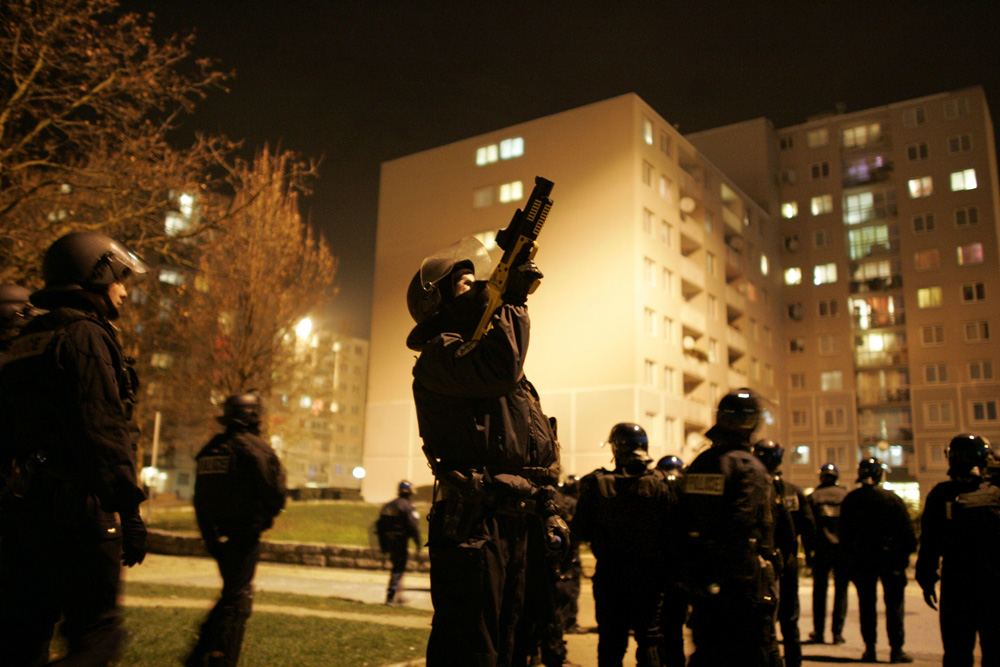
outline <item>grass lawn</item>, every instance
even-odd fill
[[[314,542],[334,545],[364,547],[374,546],[370,537],[370,532],[382,506],[361,501],[317,501],[289,502],[285,510],[276,520],[273,528],[266,533],[264,539],[271,541]],[[193,509],[189,504],[169,507],[154,508],[152,521],[149,527],[173,531],[194,532],[198,531]],[[417,504],[422,517],[426,515],[428,504]],[[426,522],[421,521],[421,531],[426,532]]]

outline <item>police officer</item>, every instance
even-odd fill
[[[798,554],[800,538],[806,552],[811,551],[814,531],[814,522],[811,510],[801,489],[783,478],[781,468],[784,450],[780,444],[770,439],[763,439],[754,444],[754,454],[759,458],[773,478],[774,491],[775,543],[776,569],[779,576],[779,601],[777,613],[784,649],[784,659],[786,667],[799,667],[802,662],[802,656],[798,624],[800,613],[798,590]]]
[[[408,543],[412,539],[418,554],[421,546],[419,523],[419,514],[410,499],[413,494],[413,486],[411,482],[404,480],[399,483],[397,498],[382,506],[376,525],[381,551],[389,554],[392,569],[388,585],[385,605],[399,605],[405,602],[401,595],[403,589],[402,580],[405,573],[408,560]]]
[[[972,434],[959,434],[952,439],[947,452],[950,480],[937,484],[927,496],[921,526],[920,546],[916,566],[916,579],[923,591],[925,602],[936,610],[938,597],[935,588],[939,578],[939,563],[941,567],[940,627],[944,652],[943,663],[944,667],[972,666],[976,635],[980,638],[983,667],[1000,664],[1000,616],[996,603],[1000,585],[995,577],[983,574],[984,564],[994,565],[1000,560],[1000,488],[984,480],[984,474],[993,455],[990,443],[985,438]]]
[[[910,554],[916,550],[916,538],[906,505],[898,495],[880,487],[885,468],[879,459],[869,458],[859,461],[857,482],[862,485],[846,495],[841,506],[840,539],[858,596],[861,633],[866,646],[861,662],[875,662],[877,633],[876,594],[877,583],[881,580],[886,611],[886,629],[891,649],[890,663],[910,663],[913,659],[903,650],[904,638],[904,589],[907,582],[906,571]]]
[[[839,528],[841,504],[848,490],[838,484],[839,470],[834,463],[826,463],[819,469],[820,483],[807,498],[817,525],[812,551],[807,550],[807,564],[812,569],[813,585],[813,616],[814,630],[809,636],[812,643],[823,643],[828,582],[832,571],[834,583],[833,603],[831,615],[832,640],[835,645],[844,643],[843,631],[847,608],[847,595],[849,578],[840,543]]]
[[[3,365],[7,351],[13,339],[19,334],[21,330],[38,312],[30,305],[30,290],[21,286],[13,284],[2,284],[0,288],[0,368]]]
[[[660,616],[665,590],[665,576],[674,566],[670,559],[669,536],[676,498],[662,471],[649,468],[648,439],[642,427],[633,423],[619,423],[612,428],[608,440],[614,455],[614,470],[598,469],[582,478],[580,496],[571,530],[590,545],[597,562],[592,582],[599,636],[598,651],[598,667],[621,667],[628,643],[629,631],[633,632],[637,643],[636,662],[639,667],[659,667],[661,663],[659,652],[662,636],[660,632]]]
[[[554,548],[568,548],[565,522],[558,516],[553,489],[559,478],[559,456],[554,424],[543,414],[537,393],[522,371],[530,332],[526,298],[542,275],[530,259],[514,267],[509,274],[503,303],[492,316],[490,329],[471,350],[462,347],[474,332],[488,302],[485,282],[490,266],[488,254],[478,241],[468,238],[424,260],[407,293],[409,311],[417,324],[406,340],[410,348],[421,352],[413,370],[413,390],[419,429],[437,484],[428,530],[434,615],[427,651],[427,667],[510,664],[514,631],[523,601],[527,539],[530,521],[542,521],[547,544]]]
[[[679,567],[668,573],[663,610],[661,616],[661,633],[663,637],[660,650],[661,663],[666,667],[684,667],[686,660],[684,645],[684,627],[687,621],[689,606],[688,597]],[[660,458],[655,467],[665,473],[667,482],[672,488],[675,496],[679,498],[683,489],[684,469],[683,459],[675,455],[667,455]]]
[[[719,401],[716,424],[705,434],[713,444],[686,468],[681,507],[685,538],[684,545],[686,571],[692,606],[690,622],[695,649],[688,663],[690,667],[773,667],[782,665],[774,624],[777,602],[777,587],[773,565],[767,559],[773,551],[772,480],[764,466],[751,452],[752,435],[766,415],[761,399],[753,390],[742,388],[730,392]]]
[[[7,482],[3,504],[3,541],[0,565],[0,664],[15,666],[46,664],[54,625],[62,614],[61,632],[68,642],[67,664],[105,664],[117,657],[125,634],[117,605],[122,563],[132,567],[144,559],[146,531],[138,512],[145,495],[136,479],[136,430],[132,418],[137,382],[113,324],[127,295],[126,280],[149,269],[143,261],[120,242],[98,232],[75,232],[57,239],[45,253],[42,269],[46,287],[30,296],[33,304],[50,312],[31,321],[10,345],[7,361],[0,373],[0,422],[5,426],[0,448],[0,463]]]
[[[570,551],[559,565],[559,576],[556,585],[556,612],[558,621],[564,633],[581,634],[590,631],[578,625],[579,597],[583,571],[580,553],[580,540],[571,530],[570,537]],[[579,478],[575,475],[570,475],[557,487],[557,501],[566,523],[571,524],[575,514],[579,496]]]
[[[238,663],[246,622],[252,611],[253,589],[252,583],[259,556],[261,533],[271,527],[274,519],[284,507],[286,494],[285,477],[281,464],[271,447],[260,435],[263,407],[260,397],[254,393],[239,393],[228,397],[223,404],[223,414],[216,419],[225,427],[225,431],[213,437],[196,456],[197,468],[194,503],[198,524],[208,552],[217,562],[223,582],[220,598],[201,627],[196,645],[185,663],[188,667],[219,666],[234,667]]]

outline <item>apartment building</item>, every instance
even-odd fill
[[[731,387],[753,386],[769,399],[775,419],[761,434],[787,442],[784,266],[782,223],[637,96],[628,94],[383,163],[381,175],[364,454],[363,496],[372,502],[390,498],[403,477],[423,486],[432,480],[421,446],[411,392],[414,353],[404,343],[412,324],[405,303],[406,289],[422,258],[464,236],[476,236],[489,245],[530,193],[536,175],[554,181],[553,207],[539,239],[537,262],[546,277],[528,302],[533,326],[525,371],[540,393],[545,412],[558,419],[564,474],[583,474],[610,464],[611,451],[601,445],[615,422],[640,422],[651,436],[650,455],[678,454],[688,462],[704,444],[703,434],[713,422],[716,403]]]
[[[802,124],[776,130],[764,118],[700,133],[687,137],[775,218],[784,282],[781,349],[788,373],[781,381],[794,480],[811,486],[819,466],[828,460],[849,471],[861,457],[875,455],[890,464],[889,485],[914,504],[947,474],[946,447],[952,436],[963,431],[1000,439],[1000,338],[997,317],[1000,289],[998,246],[998,183],[993,125],[981,87],[939,94],[851,113],[837,112],[814,117]],[[802,478],[804,465],[812,474]]]

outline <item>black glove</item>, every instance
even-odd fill
[[[146,553],[147,530],[137,508],[134,513],[127,517],[123,516],[121,521],[122,525],[122,561],[125,566],[130,567],[140,563],[144,560]]]
[[[529,294],[533,292],[543,275],[533,260],[529,259],[527,261],[516,266],[509,273],[505,291],[502,298],[505,303],[511,305],[524,305]]]
[[[567,524],[557,513],[546,518],[544,526],[545,531],[546,545],[548,551],[557,557],[557,560],[561,561],[566,558],[570,550],[570,530]]]

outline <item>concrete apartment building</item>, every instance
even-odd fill
[[[777,219],[775,230],[781,237],[779,262],[784,268],[783,338],[779,342],[789,374],[780,381],[785,395],[784,416],[798,464],[808,461],[810,472],[828,460],[850,470],[861,456],[875,455],[890,463],[888,478],[895,490],[914,503],[947,474],[945,448],[954,434],[974,431],[996,442],[1000,435],[1000,372],[998,227],[998,181],[993,127],[982,88],[968,88],[851,113],[838,112],[816,117],[800,125],[775,130],[765,118],[691,135],[688,139]],[[799,481],[811,484],[815,475]]]
[[[371,502],[391,498],[400,478],[430,485],[432,478],[421,448],[411,390],[414,353],[404,346],[412,324],[404,301],[408,284],[423,258],[465,236],[477,236],[489,244],[529,195],[536,175],[554,181],[553,207],[540,237],[536,261],[546,277],[529,302],[533,328],[525,372],[539,391],[545,413],[558,419],[564,474],[583,474],[610,463],[610,450],[600,447],[615,422],[630,421],[642,424],[650,435],[653,457],[676,453],[689,462],[703,443],[718,401],[731,387],[753,386],[770,400],[777,420],[761,434],[787,443],[784,274],[781,224],[636,95],[628,94],[388,162],[382,164],[364,450],[364,497]]]

